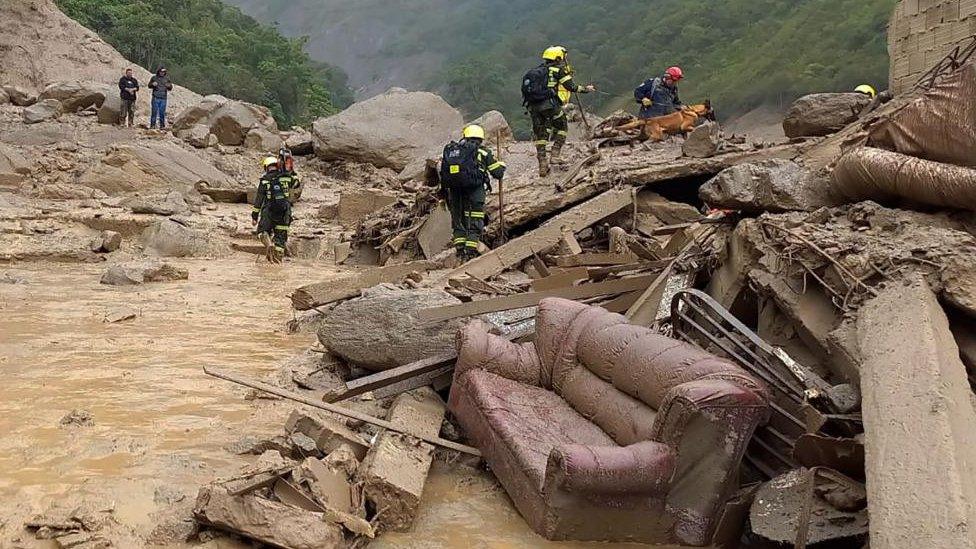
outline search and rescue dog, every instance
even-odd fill
[[[656,141],[662,141],[666,135],[686,134],[693,130],[700,119],[715,121],[715,115],[709,99],[701,104],[682,106],[680,110],[667,115],[646,119],[640,119],[615,127],[614,130],[624,132],[640,129],[639,139],[643,141],[649,139]]]

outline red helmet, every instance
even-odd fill
[[[675,81],[681,80],[683,77],[683,72],[681,68],[677,66],[672,66],[666,70],[665,74]]]

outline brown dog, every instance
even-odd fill
[[[646,119],[641,119],[613,128],[622,133],[640,128],[639,139],[643,141],[649,139],[656,141],[662,141],[666,135],[686,134],[694,129],[699,119],[715,120],[715,114],[708,99],[702,104],[682,106],[680,110],[667,115]]]

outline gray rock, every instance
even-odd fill
[[[100,124],[113,125],[121,123],[122,101],[118,94],[108,94],[97,111],[97,119]]]
[[[294,127],[287,135],[285,142],[286,147],[296,156],[305,156],[314,154],[313,135],[307,130],[300,127]]]
[[[415,315],[421,310],[437,306],[457,304],[459,300],[442,290],[436,289],[404,290],[382,284],[364,291],[363,296],[340,304],[325,315],[318,333],[319,340],[331,351],[358,366],[376,371],[386,370],[424,358],[453,350],[455,334],[460,326],[459,319],[432,324],[419,321]]]
[[[263,128],[254,128],[248,132],[245,138],[244,145],[246,148],[271,154],[276,154],[283,145],[284,147],[284,142],[278,134],[269,131]]]
[[[773,159],[762,162],[737,165],[722,171],[699,189],[699,197],[713,207],[740,210],[750,213],[796,211],[812,211],[824,206],[836,206],[836,201],[830,197],[827,179],[814,174],[792,161]]]
[[[439,96],[428,92],[410,92],[394,87],[386,93],[355,104],[338,114],[317,120],[313,125],[314,144],[316,155],[325,160],[353,160],[400,171],[413,160],[457,137],[464,123],[461,114]]]
[[[30,91],[20,86],[4,86],[4,90],[12,104],[25,107],[30,106],[37,102],[37,95]]]
[[[39,101],[54,99],[62,103],[63,112],[71,113],[91,107],[100,107],[105,101],[106,97],[118,95],[117,91],[107,85],[88,81],[69,81],[67,82],[56,82],[49,85],[38,96]]]
[[[487,112],[477,119],[470,123],[482,126],[485,129],[487,141],[494,142],[500,132],[503,143],[511,143],[514,139],[514,134],[509,124],[503,114],[495,109]]]
[[[215,146],[218,142],[216,136],[211,133],[209,127],[203,124],[195,124],[187,128],[174,132],[177,137],[184,140],[192,146],[198,148],[206,148],[211,146]]]
[[[277,134],[277,125],[269,110],[264,107],[230,99],[217,95],[210,95],[202,99],[199,103],[185,110],[174,120],[173,131],[177,134],[198,124],[208,127],[210,132],[216,136],[220,144],[234,146],[243,145],[248,133],[257,127]]]
[[[118,250],[121,245],[122,237],[120,233],[108,230],[104,230],[97,239],[92,242],[92,251],[106,253],[112,252]]]
[[[157,198],[134,198],[129,204],[129,208],[133,213],[142,214],[148,214],[168,216],[188,213],[192,210],[181,192],[177,191],[172,191],[161,199]]]
[[[714,122],[708,121],[695,128],[688,136],[682,145],[682,151],[685,156],[696,158],[707,158],[716,154],[721,141],[719,125]]]
[[[142,235],[142,242],[147,252],[166,257],[219,257],[229,253],[229,246],[211,232],[197,229],[192,229],[171,219],[164,219],[154,223],[145,229]]]
[[[108,285],[136,285],[148,282],[158,282],[188,279],[188,271],[158,259],[151,258],[126,262],[111,266],[101,278],[100,283]]]
[[[857,120],[860,113],[872,100],[869,96],[859,93],[819,93],[804,96],[796,100],[787,112],[783,122],[783,128],[786,136],[790,138],[824,136],[839,131],[849,124]]]
[[[33,124],[58,118],[62,113],[62,103],[52,98],[37,102],[23,110],[23,121],[27,124]]]

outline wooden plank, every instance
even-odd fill
[[[561,242],[568,254],[581,254],[583,250],[572,231],[565,228],[562,233]]]
[[[392,385],[409,378],[442,368],[453,363],[457,357],[456,353],[450,352],[417,361],[395,368],[349,381],[345,384],[346,390],[336,393],[327,394],[323,397],[323,401],[328,403],[337,402],[375,390],[388,385]]]
[[[564,228],[573,232],[578,232],[630,205],[632,200],[630,188],[621,188],[607,191],[554,217],[539,227],[507,243],[487,254],[481,256],[452,271],[448,276],[455,277],[464,274],[471,274],[484,279],[504,271],[536,253],[547,249],[559,243],[562,237]]]
[[[575,267],[569,269],[561,270],[545,278],[534,280],[531,286],[533,291],[545,291],[563,287],[572,286],[575,282],[589,278],[589,273],[586,267]]]
[[[455,367],[454,362],[441,368],[412,377],[403,380],[399,382],[381,387],[372,391],[374,398],[381,399],[407,392],[422,387],[435,384],[441,380],[446,376],[448,379],[447,385],[450,385],[450,379],[453,375]],[[434,390],[439,390],[436,386]]]
[[[402,264],[369,268],[344,274],[325,282],[306,285],[295,290],[290,297],[294,308],[301,310],[306,310],[340,300],[358,296],[362,290],[383,283],[395,283],[414,271],[425,272],[439,268],[439,264],[429,261],[416,261]]]
[[[617,313],[622,313],[628,310],[637,300],[641,296],[642,292],[638,291],[634,291],[619,295],[615,298],[599,305],[610,312]]]
[[[343,416],[347,417],[417,438],[423,441],[460,452],[480,457],[481,453],[478,449],[433,436],[412,432],[388,421],[353,410],[330,404],[317,401],[299,394],[262,382],[245,378],[232,373],[215,370],[204,367],[204,372],[209,375],[271,394]]]
[[[541,292],[532,292],[454,305],[425,309],[418,312],[416,316],[418,320],[426,322],[436,322],[456,318],[538,305],[541,300],[550,297],[560,297],[568,299],[581,299],[645,289],[655,278],[652,274],[564,288]]]
[[[556,265],[560,267],[600,266],[624,264],[633,262],[637,257],[631,253],[622,253],[600,252],[565,256],[558,256],[554,258]]]
[[[675,259],[668,265],[646,289],[628,310],[625,315],[631,323],[644,326],[649,326],[653,321],[659,308],[661,296],[663,292],[664,285],[671,273],[677,260]]]
[[[543,260],[539,257],[538,253],[533,252],[532,257],[532,264],[536,269],[541,277],[547,277],[551,275],[551,271],[550,270]]]

